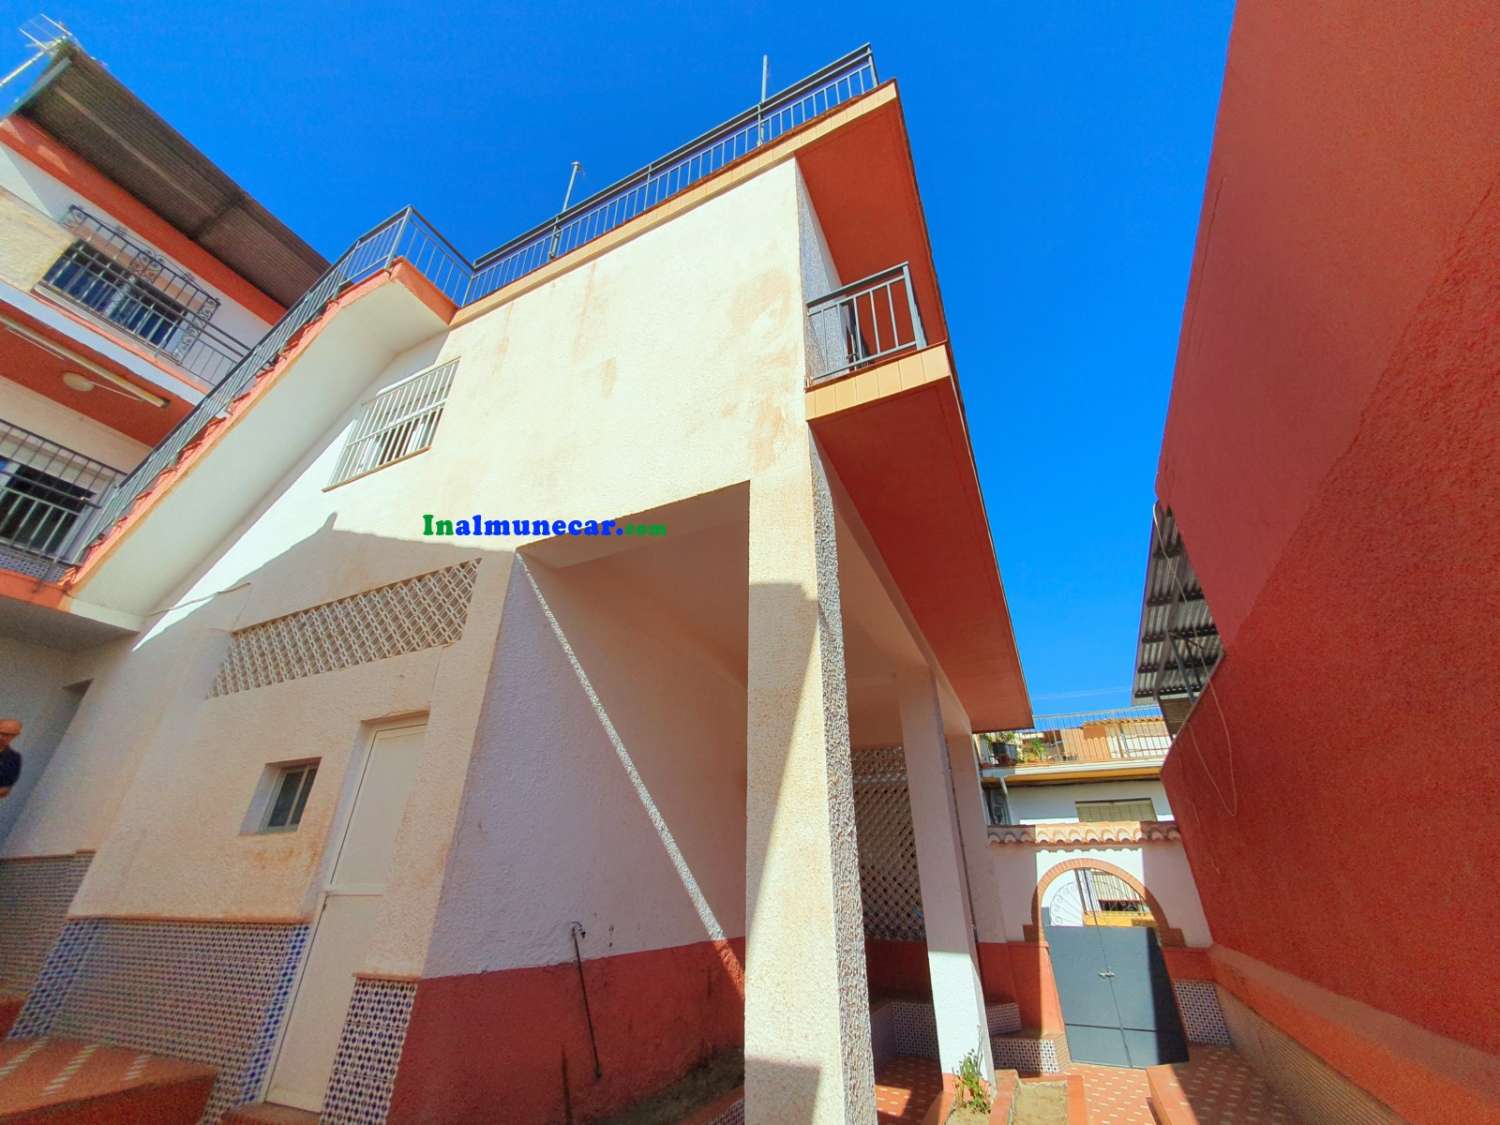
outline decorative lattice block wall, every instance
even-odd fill
[[[386,1121],[417,986],[415,982],[361,978],[357,981],[339,1043],[321,1117],[325,1123],[373,1125]]]
[[[461,639],[479,563],[476,559],[319,605],[236,631],[214,682],[211,695],[220,696],[375,661],[453,642]]]
[[[0,863],[0,991],[25,994],[31,990],[64,926],[67,912],[92,860],[92,853],[4,860]]]
[[[67,922],[10,1034],[12,1038],[49,1035],[95,1041],[208,1064],[220,1070],[203,1121],[214,1122],[228,1109],[259,1096],[308,935],[307,924],[265,925],[77,919]]]
[[[865,933],[867,939],[926,941],[913,824],[910,807],[903,749],[896,747],[852,752],[856,824]]]

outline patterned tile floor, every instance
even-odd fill
[[[60,1112],[63,1105],[83,1099],[133,1090],[166,1090],[195,1082],[203,1084],[197,1105],[200,1111],[215,1073],[214,1068],[126,1049],[65,1039],[36,1038],[0,1040],[0,1119],[29,1110]]]
[[[942,1077],[937,1060],[912,1056],[898,1056],[886,1062],[876,1073],[875,1088],[878,1121],[883,1125],[905,1125],[921,1122],[930,1105],[942,1093]]]
[[[1190,1063],[1177,1065],[1172,1068],[1181,1092],[1178,1108],[1190,1107],[1200,1125],[1239,1125],[1243,1123],[1264,1123],[1268,1125],[1294,1125],[1298,1120],[1279,1097],[1259,1076],[1242,1057],[1230,1048],[1194,1046]]]
[[[1145,1070],[1114,1067],[1087,1063],[1071,1063],[1065,1069],[1065,1073],[1082,1075],[1089,1125],[1155,1125],[1156,1120],[1149,1106],[1149,1093]]]

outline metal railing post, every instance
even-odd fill
[[[402,211],[400,221],[397,226],[396,232],[386,256],[384,268],[390,270],[398,257],[403,236],[411,219],[412,208],[408,206]]]
[[[907,295],[910,313],[912,320],[916,344],[919,349],[926,347],[926,339],[915,297],[909,263],[903,263],[901,268]]]

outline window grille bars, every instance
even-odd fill
[[[459,363],[454,359],[386,388],[360,408],[330,480],[329,487],[340,484],[430,447]]]

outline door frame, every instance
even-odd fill
[[[1050,887],[1061,878],[1071,876],[1080,869],[1090,869],[1117,877],[1145,900],[1155,921],[1156,944],[1166,965],[1168,949],[1187,947],[1182,931],[1170,925],[1166,912],[1157,898],[1141,879],[1115,864],[1103,859],[1079,857],[1054,863],[1038,880],[1032,898],[1030,922],[1023,925],[1023,937],[1026,942],[1038,944],[1045,949],[1049,945],[1042,919],[1043,902]],[[1046,971],[1051,978],[1051,994],[1057,1006],[1058,1029],[1066,1034],[1066,1013],[1062,1010],[1061,991],[1058,987],[1056,969],[1048,955]],[[1187,1019],[1176,993],[1175,982],[1168,971],[1173,1001],[1186,1045],[1192,1044],[1187,1032]]]
[[[332,875],[352,822],[352,815],[371,760],[375,740],[381,733],[427,727],[430,713],[422,711],[378,720],[361,722],[341,787],[341,794],[315,874],[313,902],[309,916],[307,936],[302,948],[258,1093],[259,1100],[264,1101],[269,1093],[316,936],[327,902]],[[343,895],[384,894],[383,887],[380,891],[343,889],[336,893]]]

